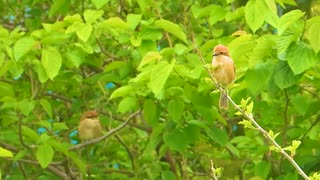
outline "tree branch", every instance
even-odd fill
[[[297,171],[304,179],[309,180],[309,178],[305,173],[290,155],[284,151],[278,143],[271,137],[269,133],[260,126],[255,120],[252,115],[253,114],[248,114],[245,110],[241,109],[231,98],[229,95],[227,97],[236,110],[238,110],[246,119],[250,120],[260,133],[264,135],[264,136],[268,141],[271,144],[277,148],[283,157],[285,157],[294,167]],[[207,69],[205,61],[196,43],[195,38],[193,33],[192,36],[192,37],[194,48],[200,57],[200,60],[204,66],[204,67],[208,73],[212,81],[215,85],[220,91],[223,90],[221,86],[215,82],[215,80],[212,74],[208,68]]]

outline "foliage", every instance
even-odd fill
[[[65,0],[45,1],[17,1],[9,0],[0,2],[0,100],[0,146],[0,171],[3,179],[20,179],[24,176],[30,179],[56,179],[60,177],[89,176],[99,179],[190,179],[208,179],[213,176],[212,169],[218,170],[221,178],[299,179],[299,175],[289,163],[265,141],[263,136],[231,107],[226,111],[218,109],[218,94],[213,92],[215,87],[206,80],[208,76],[195,49],[197,45],[208,64],[211,60],[213,47],[218,44],[228,45],[237,68],[235,83],[230,92],[231,97],[258,121],[281,146],[286,148],[306,173],[317,180],[320,163],[320,111],[320,62],[319,47],[320,37],[317,29],[320,24],[319,1],[267,0],[218,0],[213,2],[206,0],[199,1],[109,0],[74,1]],[[107,131],[117,127],[134,112],[142,110],[126,127],[104,141],[81,149],[69,150],[77,142],[76,128],[82,112],[89,109],[99,110],[101,120]]]

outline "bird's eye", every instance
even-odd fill
[[[221,55],[225,53],[224,52],[220,52]]]

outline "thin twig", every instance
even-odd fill
[[[131,161],[131,165],[133,170],[135,170],[135,165],[134,158],[133,154],[130,149],[125,143],[124,141],[119,135],[115,134],[116,139],[119,141],[126,150],[128,154]]]
[[[229,95],[227,97],[236,110],[238,110],[246,119],[250,120],[260,133],[264,135],[269,142],[270,143],[277,148],[282,155],[294,166],[297,171],[304,179],[309,180],[309,178],[305,173],[290,155],[286,153],[276,141],[271,137],[269,133],[262,128],[255,120],[252,115],[253,114],[248,114],[245,110],[241,109],[231,98]],[[222,87],[217,84],[214,79],[212,74],[209,69],[205,66],[206,64],[204,59],[198,47],[194,38],[194,34],[192,34],[194,47],[196,51],[200,57],[201,62],[203,63],[204,67],[208,73],[212,81],[220,91],[223,90]]]
[[[286,134],[288,127],[288,109],[290,100],[288,94],[287,90],[284,90],[285,98],[285,106],[283,114],[284,118],[283,136],[283,140],[282,140],[283,142],[282,143],[284,147],[286,144]]]
[[[48,92],[44,93],[45,96],[49,96],[56,99],[60,99],[68,103],[72,103],[72,100],[62,95],[61,95],[54,93],[46,93]]]
[[[138,125],[140,124],[130,123],[129,121],[128,125],[129,125],[140,130],[147,132],[151,132],[152,128],[148,126]],[[107,116],[111,119],[121,122],[124,122],[124,120],[120,119],[122,118],[112,116],[109,114],[105,112],[98,112],[101,114]]]
[[[98,138],[93,139],[89,141],[84,142],[80,144],[78,144],[69,148],[69,150],[73,150],[82,148],[89,145],[94,144],[103,140],[107,138],[113,134],[120,130],[126,126],[130,120],[140,113],[140,109],[139,111],[137,111],[129,116],[122,124],[115,128],[111,130],[106,134]]]
[[[25,144],[22,134],[22,116],[19,111],[18,113],[17,111],[18,117],[18,130],[19,140],[22,146],[28,149],[31,148]]]

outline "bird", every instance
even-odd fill
[[[235,77],[235,73],[236,69],[233,61],[229,54],[229,50],[226,46],[219,44],[214,47],[213,52],[212,64],[212,68],[211,72],[217,84],[218,83],[222,88],[222,89],[220,93],[219,107],[224,109],[228,109],[228,85],[232,83],[234,81]]]
[[[95,110],[91,110],[83,113],[80,120],[78,128],[79,138],[84,141],[86,141],[97,138],[103,135],[103,130],[99,119],[98,114]]]

